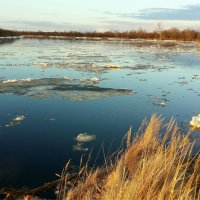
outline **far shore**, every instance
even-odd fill
[[[117,31],[95,32],[88,32],[66,31],[61,32],[55,31],[51,32],[39,31],[15,31],[0,29],[0,38],[5,38],[9,37],[14,38],[21,38],[19,37],[27,38],[32,39],[30,38],[43,39],[63,39],[72,40],[72,39],[81,40],[128,40],[126,41],[133,40],[152,40],[157,41],[155,40],[164,41],[199,41],[200,39],[200,33],[199,31],[190,29],[180,30],[176,28],[170,28],[172,29],[162,30],[156,30],[151,32],[147,32],[145,29],[141,29],[122,32]]]
[[[197,47],[198,45],[198,40],[185,40],[167,39],[169,40],[165,39],[159,40],[161,39],[141,38],[131,39],[127,38],[111,37],[92,37],[84,36],[86,37],[67,36],[57,36],[35,35],[22,35],[18,36],[12,36],[0,37],[0,44],[3,43],[9,43],[10,41],[14,41],[20,39],[28,39],[33,40],[31,39],[44,40],[66,40],[71,41],[69,40],[80,41],[99,41],[118,42],[130,42],[135,43],[133,42],[139,43],[142,45],[147,45],[145,46],[152,45],[160,45],[164,47],[171,47],[176,46],[179,42],[182,43],[197,43]]]

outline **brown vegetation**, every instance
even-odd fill
[[[5,37],[12,36],[10,37],[17,36],[18,36],[18,33],[13,31],[2,29],[0,29],[0,37]]]
[[[100,38],[104,39],[109,38],[130,39],[147,39],[168,40],[180,40],[187,41],[198,40],[199,38],[199,31],[194,30],[190,29],[180,30],[174,27],[169,29],[165,30],[162,28],[161,24],[158,24],[158,26],[157,30],[150,32],[149,32],[142,28],[137,29],[139,30],[134,30],[122,32],[116,31],[96,32],[97,31],[91,32],[86,32],[68,31],[60,32],[54,31],[50,32],[38,31],[12,31],[8,30],[0,29],[0,37],[13,36],[24,36],[30,38],[36,38],[34,37],[43,38],[59,37],[72,38],[86,38],[84,37],[91,38]]]
[[[59,199],[74,200],[135,200],[175,200],[191,200],[200,199],[200,155],[192,156],[193,143],[190,140],[190,134],[184,135],[180,134],[173,119],[167,126],[164,126],[165,130],[165,133],[161,138],[160,133],[162,129],[162,119],[154,114],[149,123],[144,123],[132,142],[131,137],[131,129],[127,134],[127,149],[120,155],[118,154],[115,162],[107,160],[105,167],[99,168],[95,170],[87,170],[87,166],[81,167],[76,180],[71,183],[68,179],[68,172],[63,177],[63,183],[60,192]]]
[[[132,140],[132,129],[129,130],[125,137],[126,148],[121,150],[115,154],[115,162],[111,158],[106,160],[104,167],[93,169],[88,169],[88,163],[84,164],[81,159],[79,172],[73,173],[68,173],[69,161],[66,165],[59,179],[45,184],[37,188],[33,189],[24,188],[20,189],[6,188],[1,188],[0,194],[6,195],[6,199],[21,198],[30,199],[44,191],[55,187],[59,191],[57,199],[76,200],[163,200],[195,200],[200,199],[200,154],[192,155],[194,142],[190,141],[190,134],[184,135],[180,133],[173,119],[166,125],[162,126],[163,118],[153,115],[148,124],[145,120],[141,127]]]
[[[38,31],[40,32],[35,32],[27,31],[29,32],[22,31],[16,32],[20,35],[22,35],[28,37],[39,36],[43,38],[46,38],[54,36],[55,37],[73,37],[71,38],[78,37],[99,38],[105,39],[108,38],[131,39],[151,39],[172,40],[180,40],[187,41],[198,40],[199,38],[199,32],[195,30],[188,29],[184,30],[180,30],[176,28],[172,28],[167,30],[164,30],[160,28],[157,30],[151,32],[147,32],[145,29],[139,28],[141,29],[122,32],[115,31],[99,32],[79,32],[73,31],[65,32],[56,32],[58,31],[50,32],[46,32]]]

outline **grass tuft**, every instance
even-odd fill
[[[130,129],[126,135],[127,146],[123,153],[118,157],[114,164],[99,169],[87,170],[87,167],[80,169],[82,174],[84,169],[84,176],[79,176],[76,181],[72,184],[71,188],[67,190],[63,199],[70,200],[152,200],[164,200],[168,199],[173,200],[190,200],[200,199],[200,154],[193,156],[192,151],[194,143],[190,141],[190,134],[184,135],[180,134],[173,118],[167,125],[162,126],[163,120],[160,116],[154,115],[150,119],[149,123],[143,122],[138,134],[135,135],[133,141],[131,140],[132,136],[132,129]],[[165,130],[165,133],[160,134]]]

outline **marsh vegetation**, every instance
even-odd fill
[[[139,28],[138,30],[122,31],[124,32],[116,31],[110,31],[100,32],[94,31],[89,32],[67,31],[61,31],[63,32],[57,31],[16,31],[18,30],[12,31],[10,30],[0,29],[0,37],[15,36],[23,36],[26,38],[35,38],[46,39],[50,38],[61,39],[87,39],[85,38],[97,40],[102,39],[107,39],[111,38],[120,39],[145,39],[166,40],[172,40],[191,41],[195,41],[199,39],[199,31],[191,29],[187,28],[189,29],[179,30],[178,28],[174,27],[167,29],[159,28],[159,24],[155,31],[148,31],[143,28]]]
[[[126,143],[126,148],[121,150],[105,160],[105,166],[95,169],[88,169],[87,165],[81,165],[76,179],[72,182],[68,182],[68,171],[66,166],[65,170],[65,174],[62,175],[63,180],[60,192],[59,199],[74,200],[106,200],[111,199],[120,200],[124,199],[129,200],[150,200],[154,199],[159,200],[165,200],[169,199],[173,200],[190,199],[200,199],[200,154],[192,155],[193,143],[190,139],[190,134],[184,135],[181,134],[175,124],[173,119],[163,127],[163,118],[153,115],[148,124],[145,120],[137,133],[133,133],[131,128],[125,137]]]

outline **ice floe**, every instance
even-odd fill
[[[85,152],[89,150],[86,146],[85,148],[83,143],[78,143],[75,145],[73,145],[73,150],[76,151],[84,151]]]
[[[12,80],[8,80],[2,81],[3,84],[14,83],[18,82],[17,81],[16,79],[10,79]]]
[[[137,65],[129,66],[124,67],[124,69],[134,70],[147,71],[147,70],[150,71],[154,72],[159,71],[165,70],[172,69],[175,67],[173,66],[168,66],[160,65],[144,64],[135,64]]]
[[[96,77],[94,77],[90,79],[82,78],[84,79],[80,79],[80,82],[92,85],[95,84],[99,83],[99,82],[102,80]]]
[[[188,81],[180,81],[179,83],[180,85],[184,85],[188,84]]]
[[[200,80],[200,75],[194,75],[192,79],[196,80]]]
[[[90,135],[86,133],[81,133],[77,135],[75,139],[76,139],[77,142],[82,142],[82,143],[86,142],[90,142],[91,141],[96,140],[96,135]]]
[[[18,116],[12,120],[15,121],[19,121],[17,122],[22,121],[25,119],[25,116],[23,115],[19,116]]]
[[[96,77],[92,78],[91,77],[91,81],[96,83],[96,82],[100,81],[100,79]]]
[[[46,67],[50,64],[43,62],[34,62],[33,65],[36,65],[42,67]]]
[[[37,78],[35,79],[25,79],[15,80],[15,82],[9,81],[0,81],[0,93],[7,93],[19,95],[28,96],[36,98],[62,98],[72,100],[77,100],[96,99],[117,96],[131,95],[135,93],[135,91],[128,89],[124,89],[108,88],[100,87],[95,85],[97,80],[100,81],[98,78],[92,79],[77,79],[55,78],[43,78],[39,79]]]
[[[191,122],[190,120],[190,125],[193,129],[200,130],[200,114],[196,116],[193,116]]]
[[[7,124],[1,126],[2,128],[5,127],[6,127],[6,128],[15,126],[21,124],[24,119],[26,118],[25,115],[18,115],[16,116]]]
[[[163,107],[167,106],[167,103],[165,103],[169,100],[166,98],[165,98],[168,93],[164,93],[163,96],[164,94],[164,98],[162,95],[162,97],[151,95],[147,95],[152,102],[152,104],[163,108]]]
[[[27,78],[25,79],[21,79],[22,82],[29,82],[37,78]]]
[[[160,102],[160,104],[159,104],[161,107],[165,107],[166,105],[166,103],[164,102]]]
[[[114,69],[121,69],[123,67],[121,66],[110,64],[108,65],[106,65],[105,68],[116,70]]]
[[[13,79],[2,81],[3,84],[8,84],[11,83],[9,84],[20,82],[29,82],[35,79],[31,78],[25,78],[27,79],[22,79],[16,80],[18,79]]]

